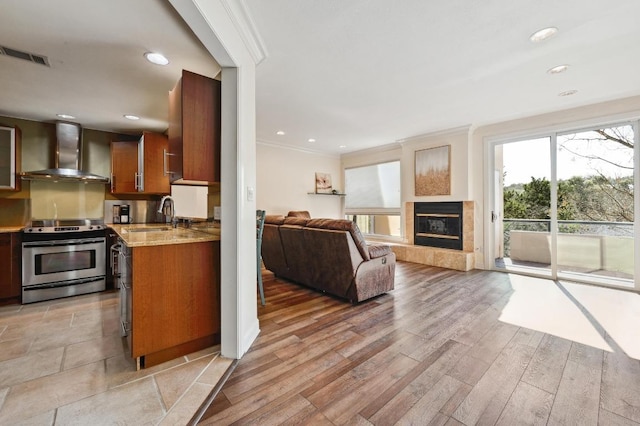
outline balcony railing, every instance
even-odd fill
[[[634,232],[632,222],[578,221],[558,220],[557,261],[560,268],[567,270],[588,270],[593,272],[600,271],[606,275],[616,274],[625,277],[633,276]],[[517,262],[549,266],[551,260],[551,244],[550,219],[503,219],[503,250],[502,257]]]

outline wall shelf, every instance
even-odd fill
[[[344,193],[323,193],[311,192],[306,193],[309,195],[317,195],[332,196],[336,196],[343,197],[347,195]]]

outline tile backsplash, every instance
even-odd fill
[[[30,186],[31,196],[31,211],[33,219],[103,219],[103,208],[105,197],[105,186],[100,184],[89,184],[73,182],[62,182],[32,181]]]

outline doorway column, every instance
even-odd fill
[[[221,354],[226,357],[239,359],[248,349],[259,333],[257,312],[255,270],[256,260],[255,210],[256,162],[255,117],[255,67],[264,57],[264,53],[242,2],[234,0],[169,0],[173,6],[222,68],[222,99],[221,216]]]

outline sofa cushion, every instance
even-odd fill
[[[280,225],[284,223],[285,219],[285,217],[280,215],[266,215],[265,218],[265,224]]]
[[[307,219],[311,218],[310,213],[307,211],[290,211],[287,213],[287,217],[296,217],[307,218]]]
[[[370,259],[369,252],[366,245],[366,242],[359,229],[356,223],[352,221],[344,219],[312,219],[307,222],[306,226],[310,228],[315,228],[344,231],[348,231],[353,239],[357,247],[360,254],[365,261]]]
[[[306,225],[309,220],[308,218],[296,217],[285,217],[284,220],[284,224],[287,225],[291,225],[306,226]]]

